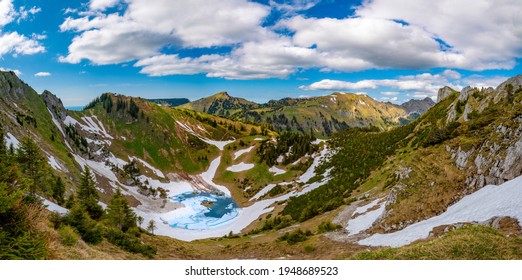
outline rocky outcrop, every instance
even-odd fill
[[[440,89],[439,89],[437,97],[437,102],[439,102],[441,101],[453,93],[454,93],[454,90],[447,86],[444,87]]]
[[[56,119],[63,120],[66,118],[67,114],[63,104],[61,100],[56,96],[50,92],[46,90],[42,93],[41,97],[47,107],[54,116]]]

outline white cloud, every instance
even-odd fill
[[[206,1],[202,0],[177,0],[174,6],[170,0],[89,0],[88,10],[68,12],[69,16],[60,27],[61,31],[77,33],[65,55],[58,58],[61,62],[78,63],[85,59],[97,65],[133,62],[135,67],[142,67],[141,73],[154,76],[203,73],[210,77],[241,79],[285,78],[303,69],[317,68],[321,72],[349,72],[370,69],[419,69],[444,68],[474,70],[513,68],[516,58],[522,57],[522,18],[518,14],[522,4],[519,0],[481,1],[463,0],[456,3],[450,0],[432,1],[381,0],[365,1],[355,8],[355,16],[342,19],[328,18],[307,18],[297,14],[318,4],[321,0],[270,0],[268,6],[245,0]],[[432,92],[426,81],[400,80],[389,84],[399,90]],[[316,87],[328,88],[337,87],[353,90],[366,89],[368,85],[338,81],[322,81]],[[205,48],[210,54],[194,57],[180,57],[174,50]],[[263,26],[265,18],[274,10],[280,11],[283,19],[269,27]],[[454,70],[444,70],[436,79],[460,80],[462,75]],[[226,53],[212,53],[213,47],[227,47],[231,50]],[[106,9],[124,2],[116,13],[109,13]],[[169,49],[168,55],[163,49]]]
[[[91,10],[98,10],[102,11],[108,8],[116,6],[120,1],[118,0],[90,0],[89,6]]]
[[[39,72],[34,75],[36,77],[46,77],[51,76],[51,73],[47,72]]]
[[[387,96],[395,96],[400,94],[399,92],[391,91],[385,91],[383,92],[380,93]]]
[[[293,39],[294,43],[302,47],[316,47],[318,51],[328,54],[335,59],[325,63],[327,67],[335,69],[348,71],[387,67],[400,68],[409,68],[430,67],[438,64],[440,60],[448,58],[447,54],[440,51],[438,43],[432,39],[432,35],[419,28],[411,26],[405,26],[393,21],[382,19],[354,18],[339,19],[325,18],[319,19],[296,16],[279,24],[295,32]],[[352,65],[351,60],[361,61],[356,65]]]
[[[294,14],[301,11],[305,11],[310,9],[322,1],[320,0],[270,0],[269,2],[270,6],[288,15]]]
[[[309,86],[300,86],[301,89],[306,90],[350,90],[371,89],[376,89],[378,86],[374,80],[364,80],[353,83],[354,82],[349,82],[334,80],[325,79],[319,82],[314,83]]]
[[[4,26],[8,24],[13,21],[16,15],[16,11],[14,9],[13,1],[11,0],[3,0],[1,1],[0,2],[0,27]]]
[[[16,32],[0,34],[0,57],[6,54],[10,53],[15,56],[21,54],[26,55],[30,55],[43,52],[46,50],[37,40],[30,39],[23,35],[21,35]]]
[[[22,75],[22,72],[20,70],[16,69],[12,69],[0,67],[0,71],[4,71],[7,72],[11,71],[15,73],[18,76]]]
[[[40,7],[33,6],[32,8],[28,9],[24,6],[21,6],[17,15],[18,17],[17,21],[18,23],[22,21],[23,20],[27,20],[29,17],[29,15],[34,15],[42,11]]]
[[[107,15],[100,13],[79,18],[67,18],[59,28],[63,31],[71,31],[81,33],[73,41],[69,48],[69,55],[60,58],[61,62],[78,63],[85,58],[96,64],[108,64],[125,62],[160,55],[160,49],[170,46],[192,48],[201,48],[232,45],[246,41],[252,41],[265,36],[266,30],[260,26],[262,21],[269,13],[269,7],[244,0],[227,0],[212,2],[202,0],[178,1],[174,6],[170,0],[127,0],[128,7],[123,15],[113,14]]]
[[[500,76],[485,77],[481,75],[472,75],[463,79],[463,83],[464,85],[468,85],[472,87],[483,88],[491,87],[495,88],[503,82],[507,80],[510,77]]]
[[[386,102],[394,102],[398,101],[398,97],[381,97],[380,100]]]
[[[395,79],[379,79],[363,80],[355,82],[350,82],[335,80],[323,80],[307,86],[302,86],[299,88],[306,90],[326,90],[333,91],[337,90],[344,91],[348,91],[355,90],[359,88],[373,89],[386,88],[396,89],[398,91],[382,91],[381,94],[386,95],[386,100],[390,100],[394,97],[387,97],[390,96],[396,96],[403,92],[407,92],[411,97],[420,98],[431,97],[437,94],[438,90],[442,87],[447,85],[457,90],[462,88],[460,80],[451,80],[446,77],[443,74],[435,74],[425,73],[417,75],[400,76]]]
[[[522,19],[519,12],[522,8],[522,2],[518,0],[480,1],[472,0],[463,0],[459,1],[447,0],[434,1],[426,0],[409,1],[405,0],[375,0],[366,2],[356,11],[357,15],[365,18],[384,19],[397,19],[402,20],[435,36],[448,44],[452,53],[460,53],[457,59],[449,59],[440,61],[439,66],[474,70],[491,69],[501,69],[512,68],[515,64],[514,57],[522,57]]]

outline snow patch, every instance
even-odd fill
[[[234,142],[236,140],[220,141],[212,140],[204,137],[198,134],[191,128],[187,125],[179,121],[176,121],[177,124],[181,126],[184,130],[197,137],[201,140],[211,145],[212,145],[216,146],[220,151],[224,150],[224,147],[229,144]]]
[[[277,175],[275,176],[286,173],[288,171],[275,167],[277,166],[273,166],[268,170],[273,173],[275,174],[273,175]]]
[[[50,155],[52,156],[48,156],[48,162],[51,167],[56,170],[63,170],[59,163],[57,161],[54,156]]]
[[[252,169],[255,165],[254,164],[240,163],[235,165],[234,165],[227,168],[226,170],[234,172],[240,172]]]
[[[466,196],[456,203],[449,207],[444,213],[426,220],[413,224],[399,231],[385,234],[375,234],[358,242],[360,245],[398,247],[409,244],[417,240],[427,238],[431,230],[435,227],[442,225],[446,225],[465,222],[483,222],[495,216],[509,216],[517,219],[522,225],[522,188],[522,175],[498,186],[489,185],[471,194]]]
[[[66,215],[68,213],[68,209],[67,209],[52,202],[42,197],[40,197],[43,201],[43,205],[50,211],[58,213],[62,215]]]
[[[133,159],[139,162],[143,165],[149,169],[157,176],[162,178],[166,178],[166,177],[163,172],[156,168],[152,166],[152,165],[145,161],[136,157],[130,157],[129,155],[129,160],[132,161]]]
[[[14,149],[18,149],[20,145],[20,143],[18,139],[13,135],[9,132],[8,132],[5,137],[5,141],[7,149],[8,147],[9,149],[12,144],[13,146]]]
[[[248,153],[252,151],[255,147],[256,146],[252,146],[246,149],[240,150],[234,153],[234,157],[233,159],[235,160],[241,156],[242,155],[246,153]]]
[[[359,233],[366,230],[370,228],[373,224],[384,212],[386,203],[382,203],[378,209],[367,212],[366,211],[368,209],[372,207],[364,207],[365,209],[362,207],[357,209],[357,210],[366,212],[363,214],[355,218],[350,220],[346,228],[349,234],[352,235]],[[357,212],[360,213],[362,212]]]
[[[320,152],[319,156],[315,157],[313,162],[311,166],[309,168],[297,181],[298,182],[304,183],[308,182],[311,178],[315,176],[315,170],[326,156],[329,151],[326,147]]]

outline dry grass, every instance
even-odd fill
[[[387,259],[440,260],[518,260],[522,259],[522,239],[520,235],[516,236],[507,236],[500,232],[490,227],[480,226],[465,226],[457,229],[439,238],[435,238],[430,240],[420,241],[410,245],[395,249],[381,249],[371,252],[363,252],[356,255],[354,259]]]

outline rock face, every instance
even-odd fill
[[[426,112],[427,111],[436,104],[431,98],[427,97],[425,99],[421,100],[417,100],[413,99],[406,102],[400,105],[402,107],[407,111],[407,113],[411,114],[415,113],[420,115]]]
[[[441,101],[450,95],[454,92],[450,87],[446,86],[440,89],[439,89],[437,97],[437,102],[439,102]]]
[[[65,109],[61,100],[49,91],[45,90],[42,94],[41,96],[48,109],[49,109],[56,119],[63,120],[66,118],[67,114]]]

